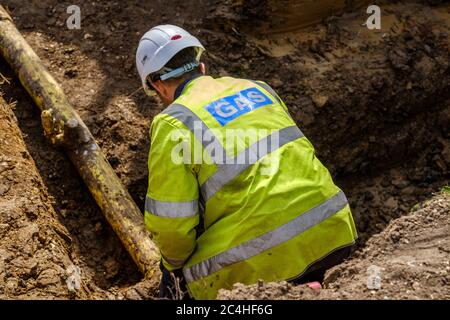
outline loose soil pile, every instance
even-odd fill
[[[318,292],[305,285],[301,286],[293,286],[287,283],[262,283],[258,285],[246,286],[238,283],[232,291],[222,290],[219,294],[219,299],[321,299],[450,299],[450,195],[448,191],[434,197],[415,208],[412,213],[392,221],[383,232],[371,238],[363,249],[358,252],[349,260],[327,271],[324,282],[324,288]]]
[[[329,169],[350,200],[360,235],[361,249],[370,237],[384,230],[391,220],[404,215],[416,204],[429,198],[450,180],[450,76],[449,37],[450,6],[447,1],[414,1],[378,2],[382,10],[382,30],[369,30],[362,25],[367,18],[364,7],[337,17],[332,15],[322,23],[305,29],[289,28],[289,32],[278,28],[272,32],[267,27],[273,22],[261,16],[260,23],[256,23],[259,14],[248,6],[249,2],[196,0],[196,4],[174,1],[94,1],[81,5],[81,30],[68,30],[66,24],[68,2],[51,0],[36,1],[24,6],[20,0],[6,0],[2,3],[8,7],[20,31],[55,77],[99,143],[111,164],[139,206],[143,208],[147,179],[148,129],[153,116],[163,109],[161,105],[143,94],[134,64],[134,54],[140,37],[153,25],[171,23],[184,27],[200,38],[208,51],[204,57],[209,73],[215,76],[229,75],[266,81],[276,89],[288,106],[293,117],[315,146],[319,157]],[[0,72],[12,82],[2,86],[5,100],[16,103],[14,110],[27,149],[33,160],[42,183],[35,192],[49,208],[47,212],[64,236],[56,232],[54,236],[61,244],[55,257],[58,268],[43,267],[34,271],[33,276],[14,274],[2,275],[4,283],[37,282],[42,270],[55,269],[60,285],[54,286],[51,294],[42,289],[42,294],[26,284],[4,294],[5,297],[146,298],[155,296],[155,284],[141,281],[141,276],[107,223],[73,167],[63,152],[51,148],[43,136],[38,111],[5,62],[0,59]],[[72,264],[80,268],[81,290],[69,291],[65,282],[74,272],[66,269]],[[1,236],[0,249],[9,244],[21,247],[25,242]],[[26,225],[8,224],[8,233],[15,234]],[[44,243],[51,243],[53,234],[42,233]],[[3,260],[5,270],[13,270],[10,260]],[[35,255],[38,265],[45,266],[43,258]],[[25,189],[29,180],[13,178],[24,182],[20,189]],[[9,151],[6,147],[0,155],[9,157]],[[21,209],[21,200],[10,205]],[[28,221],[26,215],[17,220]]]
[[[54,202],[47,189],[23,139],[13,111],[14,104],[8,105],[0,95],[0,244],[0,299],[11,298],[23,299],[62,298],[138,298],[137,290],[146,297],[155,296],[155,283],[144,281],[130,289],[120,292],[113,290],[105,292],[96,281],[95,274],[78,258],[80,250],[76,238],[71,236],[62,217],[56,213],[52,205]],[[112,243],[120,247],[120,243]]]
[[[57,215],[51,205],[50,197],[23,140],[10,106],[0,97],[0,226],[0,298],[15,296],[22,299],[25,294],[28,298],[51,297],[59,298],[70,295],[66,281],[66,269],[73,265],[69,249],[71,241],[70,235],[57,219]]]

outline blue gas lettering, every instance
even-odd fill
[[[248,94],[248,99],[255,102],[256,103],[260,103],[265,101],[266,99],[266,97],[259,92],[255,91],[249,91]]]
[[[257,88],[248,88],[229,96],[224,97],[212,102],[204,107],[217,121],[222,126],[235,119],[258,108],[273,104],[273,101]]]
[[[215,112],[221,117],[226,118],[230,117],[239,111],[233,106],[231,105],[226,101],[220,101],[220,100],[216,102],[214,106]]]

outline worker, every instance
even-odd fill
[[[228,77],[213,78],[207,75],[201,57],[205,50],[200,41],[182,28],[171,25],[161,25],[153,28],[142,36],[136,54],[136,64],[145,92],[150,96],[158,95],[166,108],[153,118],[150,130],[149,172],[144,221],[161,253],[163,274],[160,289],[162,298],[178,297],[184,283],[189,297],[196,299],[214,299],[220,289],[231,289],[235,283],[252,284],[262,280],[267,282],[287,280],[297,284],[323,279],[324,271],[348,257],[357,237],[355,226],[346,196],[333,182],[329,172],[317,158],[313,147],[291,117],[286,106],[274,90],[266,82]]]

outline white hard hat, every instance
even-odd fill
[[[155,93],[153,88],[149,87],[146,80],[149,75],[161,71],[164,67],[177,53],[186,48],[191,47],[199,48],[197,55],[193,63],[189,63],[176,70],[168,69],[166,75],[166,79],[170,77],[178,76],[193,69],[193,67],[198,66],[201,54],[205,50],[199,40],[180,27],[172,25],[161,25],[153,28],[144,34],[140,41],[136,54],[136,64],[144,89],[148,95],[152,95]],[[171,75],[167,76],[170,71],[172,71]]]

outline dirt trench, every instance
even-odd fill
[[[354,254],[352,258],[326,272],[322,290],[315,290],[305,285],[294,286],[286,282],[272,283],[260,283],[256,285],[246,286],[237,283],[233,290],[220,290],[218,298],[226,300],[283,299],[295,300],[314,299],[442,299],[448,300],[450,296],[450,189],[446,192],[438,193],[429,200],[414,208],[411,213],[394,220],[380,233],[371,238],[363,249]]]
[[[61,85],[99,143],[111,164],[139,206],[143,208],[147,175],[148,130],[152,117],[163,108],[159,103],[144,96],[134,66],[134,53],[140,36],[153,25],[170,22],[184,27],[200,38],[207,49],[204,60],[212,76],[232,76],[264,80],[274,87],[286,103],[293,117],[315,146],[318,156],[329,169],[350,200],[360,236],[360,247],[364,247],[367,240],[384,229],[390,221],[407,213],[416,204],[428,198],[443,186],[449,184],[450,167],[449,24],[449,3],[441,0],[436,6],[424,1],[379,2],[383,13],[382,30],[369,30],[362,25],[366,18],[365,8],[327,18],[323,23],[304,29],[280,33],[248,32],[249,12],[237,1],[225,7],[222,2],[197,0],[194,7],[175,1],[143,3],[136,1],[97,1],[82,5],[82,30],[67,30],[65,26],[67,2],[44,0],[24,6],[18,0],[5,0],[19,29]],[[62,287],[59,297],[133,299],[150,298],[155,295],[155,285],[140,281],[141,276],[109,227],[71,164],[61,151],[50,148],[42,134],[38,111],[4,61],[0,59],[0,72],[12,82],[2,86],[5,99],[16,104],[14,111],[28,151],[34,161],[59,224],[66,229],[71,242],[69,250],[72,261],[80,268],[84,289],[71,296]],[[34,295],[32,291],[9,292],[8,297]],[[180,10],[173,16],[173,8]]]

